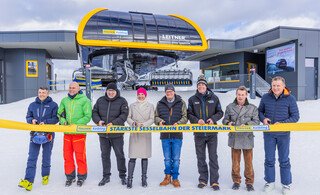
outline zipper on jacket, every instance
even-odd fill
[[[41,102],[40,113],[44,114],[43,113],[44,109],[43,111],[44,105],[43,107],[43,102]],[[39,123],[42,122],[43,114],[41,117],[40,115],[40,119]]]
[[[44,108],[43,112],[42,117],[44,117],[46,110],[46,108]]]
[[[109,100],[108,104],[107,117],[107,122],[106,120],[107,124],[110,123],[109,118],[110,106],[111,102]],[[107,133],[106,136],[108,135]]]
[[[172,113],[172,106],[169,110],[169,124],[170,124]],[[170,137],[171,134],[169,132],[169,140],[171,136]]]
[[[275,117],[275,113],[277,106],[278,99],[280,98],[279,96],[279,98],[275,100],[274,109],[274,110],[271,123],[275,123],[274,119]]]
[[[69,125],[73,124],[72,123],[72,116],[74,109],[74,99],[71,99],[70,105],[70,109],[71,111],[69,117],[70,124]]]
[[[107,117],[107,123],[110,123],[109,118],[110,106],[111,102],[109,100],[108,104]]]

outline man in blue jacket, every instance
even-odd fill
[[[296,123],[299,119],[299,112],[296,100],[290,93],[290,91],[286,88],[285,83],[285,79],[279,76],[277,76],[272,79],[272,87],[270,91],[262,97],[258,110],[259,110],[259,117],[261,122],[265,125],[271,124],[286,123]],[[290,140],[290,132],[265,132],[264,135],[265,165],[265,178],[266,183],[264,189],[265,192],[269,192],[275,189],[275,151],[277,146],[280,166],[280,173],[282,186],[282,190],[283,194],[287,194],[290,190],[290,185],[292,182],[291,168],[289,156]]]
[[[51,155],[53,144],[54,137],[54,133],[35,132],[31,132],[30,135],[29,153],[25,177],[23,180],[21,180],[18,186],[27,190],[30,191],[32,190],[32,184],[33,184],[36,172],[36,166],[39,153],[41,145],[43,149],[42,164],[42,184],[47,186],[49,179],[51,163]],[[49,90],[45,87],[40,87],[38,91],[38,97],[29,105],[27,115],[26,117],[27,123],[36,125],[49,124],[55,124],[59,122],[57,115],[58,105],[52,99],[49,95]]]

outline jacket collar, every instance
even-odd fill
[[[285,87],[282,93],[279,97],[280,98],[290,96],[291,92],[291,90],[289,88]],[[272,93],[272,89],[271,87],[268,93],[274,97],[275,99],[275,96],[273,92]]]
[[[73,95],[70,95],[68,92],[68,97],[71,99],[76,99],[80,96],[82,95],[80,94],[84,94],[83,93],[81,89],[77,94]]]
[[[246,98],[244,105],[245,106],[249,105],[248,99]],[[237,105],[238,105],[237,101],[236,97],[233,103]]]
[[[173,105],[176,103],[181,101],[181,97],[179,95],[175,94],[174,100],[172,104]],[[161,102],[167,105],[168,105],[168,102],[166,96],[165,96],[159,101]]]
[[[38,98],[40,97],[36,97],[35,102],[41,104],[42,103],[47,104],[52,101],[52,98],[48,96],[44,101],[42,101]]]

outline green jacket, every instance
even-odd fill
[[[85,125],[90,122],[92,114],[92,110],[91,101],[83,94],[78,94],[72,99],[68,97],[63,98],[61,102],[59,107],[58,112],[59,121],[62,125],[66,123],[68,125],[74,124],[79,125]],[[83,133],[71,133],[74,134],[85,134]],[[68,134],[72,134],[70,133],[65,133]]]

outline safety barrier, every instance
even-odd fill
[[[165,132],[169,132],[173,133],[178,132],[240,132],[277,132],[300,131],[320,131],[320,123],[281,123],[273,125],[240,126],[213,125],[184,124],[183,125],[169,126],[161,126],[139,127],[117,126],[101,126],[79,125],[35,125],[19,122],[8,120],[0,119],[0,128],[8,129],[23,130],[33,131],[54,132],[77,133],[136,133]]]

